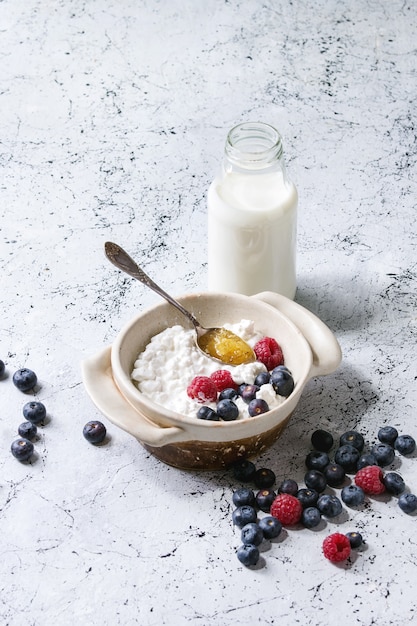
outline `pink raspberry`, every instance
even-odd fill
[[[284,360],[283,353],[281,348],[274,338],[264,337],[255,344],[254,351],[258,361],[263,363],[269,371],[280,365],[284,365]]]
[[[373,495],[379,495],[385,491],[385,486],[383,482],[383,472],[379,466],[375,465],[376,466],[367,466],[359,470],[356,474],[354,479],[357,486],[361,487],[366,494]]]
[[[333,533],[325,538],[322,545],[323,555],[329,560],[334,563],[340,562],[346,559],[350,556],[351,551],[351,547],[350,542],[347,536],[341,533]]]
[[[216,387],[218,392],[220,392],[227,388],[237,389],[237,385],[233,379],[231,373],[227,370],[218,370],[210,375],[211,380],[213,381]]]
[[[217,397],[217,389],[215,383],[209,377],[203,376],[196,376],[187,387],[187,395],[191,398],[202,404],[207,402],[216,401]]]
[[[293,495],[285,493],[280,493],[274,500],[271,505],[270,514],[277,519],[284,525],[295,525],[301,518],[303,508],[300,501]]]

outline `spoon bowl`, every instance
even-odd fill
[[[152,280],[137,264],[124,249],[114,242],[105,242],[105,254],[109,261],[119,269],[138,280],[161,296],[190,320],[196,330],[196,346],[203,353],[216,361],[233,366],[256,361],[256,355],[250,346],[233,332],[222,327],[204,328],[191,312],[186,309],[175,299]]]

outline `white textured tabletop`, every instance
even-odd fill
[[[240,121],[261,120],[275,125],[282,133],[288,171],[299,189],[298,286],[296,301],[318,315],[336,334],[344,354],[336,373],[310,381],[284,435],[255,464],[275,470],[278,480],[291,477],[302,483],[311,432],[321,426],[336,435],[357,427],[371,445],[380,426],[392,424],[401,432],[417,436],[416,387],[417,289],[416,183],[417,5],[411,0],[372,1],[196,0],[3,0],[0,4],[1,85],[0,358],[6,363],[6,375],[0,382],[0,621],[3,626],[129,625],[344,624],[395,626],[415,623],[416,517],[402,512],[393,497],[367,498],[367,504],[313,530],[290,528],[263,550],[259,566],[247,569],[235,558],[240,534],[232,525],[232,491],[238,485],[229,471],[193,473],[174,469],[154,459],[135,439],[106,420],[109,442],[95,447],[82,439],[83,424],[101,417],[83,387],[79,362],[112,342],[119,330],[137,311],[159,301],[156,295],[116,270],[103,258],[104,241],[119,241],[155,279],[175,295],[206,289],[206,192],[220,164],[227,130]],[[34,398],[44,403],[49,416],[35,443],[36,454],[30,463],[20,463],[9,452],[28,397],[12,386],[12,373],[23,366],[35,370],[40,381]],[[332,564],[321,555],[322,539],[332,532],[356,530],[363,534],[366,546],[341,566]],[[412,492],[417,492],[417,458],[397,456],[395,465]]]

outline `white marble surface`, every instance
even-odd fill
[[[228,472],[194,474],[175,470],[156,461],[130,436],[108,423],[109,443],[95,448],[81,438],[84,422],[100,416],[83,389],[79,361],[111,342],[122,325],[139,309],[157,301],[156,296],[116,271],[103,257],[104,240],[121,242],[151,274],[175,294],[206,288],[206,190],[219,164],[227,130],[238,121],[258,119],[277,125],[284,137],[287,165],[300,193],[297,301],[319,315],[336,332],[345,357],[336,374],[311,381],[284,437],[256,463],[275,470],[279,480],[291,476],[302,482],[310,433],[320,425],[337,434],[356,427],[373,443],[379,425],[390,424],[417,436],[416,346],[416,183],[417,5],[411,0],[292,1],[274,0],[3,0],[0,4],[1,83],[0,358],[6,362],[8,376],[0,382],[0,620],[3,625],[161,625],[310,624],[402,625],[417,623],[414,587],[417,556],[416,517],[402,514],[393,500],[377,499],[316,531],[290,529],[263,553],[259,568],[244,569],[233,554],[240,541],[231,521],[233,480]],[[11,374],[22,365],[35,369],[41,382],[35,397],[46,404],[49,417],[36,442],[37,455],[29,465],[17,462],[9,452],[26,398],[11,384]],[[327,533],[337,529],[362,531],[367,547],[345,565],[335,567],[321,556],[320,545]],[[398,466],[412,492],[417,490],[417,459],[403,458]]]

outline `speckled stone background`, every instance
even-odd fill
[[[1,87],[0,356],[8,374],[0,381],[0,620],[3,626],[97,625],[120,626],[275,624],[388,626],[415,623],[416,517],[401,513],[394,498],[377,497],[314,530],[286,529],[277,541],[265,545],[257,568],[243,568],[234,556],[240,536],[231,523],[233,479],[229,472],[189,474],[158,463],[129,435],[106,422],[110,439],[105,446],[93,447],[82,438],[83,423],[100,416],[81,384],[80,361],[111,342],[121,327],[135,312],[157,301],[157,296],[114,269],[104,258],[103,245],[107,239],[122,243],[152,276],[175,295],[206,287],[206,191],[220,164],[226,132],[239,121],[262,120],[275,125],[283,134],[288,171],[300,190],[297,301],[315,313],[337,334],[345,356],[341,367],[331,376],[311,380],[284,437],[256,463],[275,470],[278,481],[291,476],[302,484],[311,431],[320,426],[338,434],[357,427],[371,445],[383,423],[417,436],[416,194],[417,6],[412,0],[292,0],[3,0],[0,4]],[[11,382],[12,373],[22,365],[36,370],[40,383],[34,396],[48,407],[48,421],[40,430],[33,462],[21,465],[9,452],[27,398]],[[347,562],[335,567],[321,556],[321,542],[329,532],[355,530],[362,532],[367,545]],[[394,462],[411,491],[417,491],[416,455]]]

